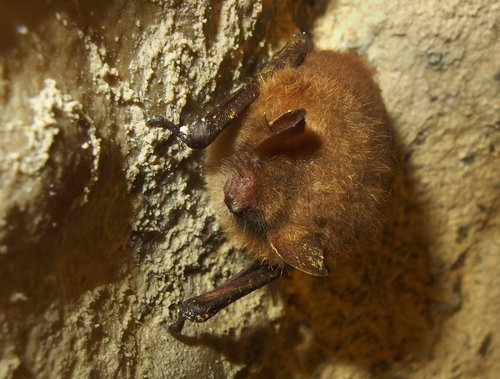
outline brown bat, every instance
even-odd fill
[[[393,143],[387,115],[378,87],[372,79],[372,72],[355,52],[313,51],[309,36],[304,33],[296,33],[282,50],[268,62],[258,74],[214,111],[188,125],[178,126],[161,117],[149,118],[148,125],[168,128],[191,148],[202,149],[208,146],[205,166],[207,186],[211,201],[227,234],[256,257],[255,263],[216,289],[183,302],[180,306],[178,320],[168,328],[173,333],[180,332],[186,319],[196,322],[203,322],[234,301],[277,278],[292,268],[319,277],[328,275],[324,258],[349,249],[377,224],[389,193],[394,166]]]

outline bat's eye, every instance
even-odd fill
[[[237,216],[244,214],[246,212],[254,210],[257,204],[256,177],[254,172],[250,170],[246,170],[246,171],[235,174],[226,181],[224,188],[224,200],[226,205],[231,213]]]

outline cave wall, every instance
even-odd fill
[[[51,2],[49,6],[26,0],[0,7],[0,377],[81,377],[90,376],[149,377],[243,377],[255,374],[276,377],[492,377],[498,370],[500,293],[500,178],[498,174],[500,131],[500,53],[499,30],[500,8],[494,0],[412,2],[400,0],[388,4],[378,1],[171,1],[138,1],[125,6],[120,2]],[[165,131],[146,127],[145,120],[151,114],[165,115],[176,122],[186,122],[219,101],[255,70],[298,29],[310,31],[318,49],[355,49],[373,65],[393,124],[399,165],[385,221],[373,241],[335,259],[328,280],[296,273],[246,297],[202,325],[186,324],[184,337],[178,340],[169,335],[165,327],[175,319],[175,306],[184,299],[211,289],[249,263],[249,257],[225,239],[203,192],[202,153],[191,151]]]

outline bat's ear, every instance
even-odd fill
[[[324,251],[321,245],[318,237],[300,227],[288,227],[288,228],[270,231],[267,236],[268,241],[275,252],[288,264],[293,267],[310,275],[323,277],[328,275],[328,272],[324,265]]]
[[[305,131],[305,117],[306,111],[303,109],[298,109],[285,112],[271,123],[268,127],[274,132],[255,147],[255,152],[260,156],[265,156],[287,150],[293,150],[304,144],[306,139],[313,137],[312,134]]]
[[[280,133],[289,133],[298,134],[303,133],[305,124],[304,120],[306,112],[304,109],[297,109],[295,110],[291,110],[284,113],[278,117],[269,124],[270,129],[275,132],[274,136]]]

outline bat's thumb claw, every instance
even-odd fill
[[[178,319],[172,324],[168,327],[168,331],[172,334],[178,334],[181,332],[185,322],[185,318],[180,315],[179,313]]]
[[[151,116],[153,117],[149,117],[146,121],[146,124],[151,127],[158,127],[165,128],[172,131],[178,131],[179,127],[165,118],[160,116]]]

